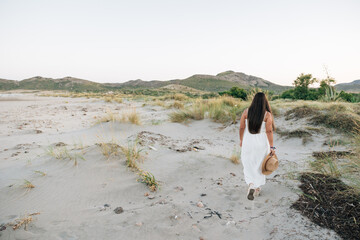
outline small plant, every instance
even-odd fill
[[[233,152],[230,158],[231,162],[235,164],[239,164],[240,162],[240,152],[237,151],[235,147],[233,151]]]
[[[98,138],[102,141],[96,145],[100,146],[100,148],[103,155],[108,159],[114,156],[118,156],[120,153],[120,146],[117,141],[113,137],[112,140],[109,142],[105,142],[102,138],[98,136]]]
[[[132,143],[130,142],[129,141],[127,147],[122,146],[121,149],[126,158],[126,163],[127,167],[128,167],[135,170],[139,170],[137,163],[137,162],[141,160],[142,157],[140,153],[141,153],[142,149],[138,149],[138,145],[137,147],[138,142],[137,140]]]
[[[44,172],[37,170],[33,172],[42,176],[46,176],[47,174]]]
[[[156,120],[152,119],[151,122],[152,125],[160,125],[161,123],[161,121],[160,120]]]
[[[33,188],[35,188],[35,186],[29,181],[25,179],[24,178],[24,182],[23,187],[29,190]]]
[[[33,221],[33,220],[32,216],[41,214],[39,213],[31,213],[33,214],[26,215],[23,217],[19,219],[16,219],[14,223],[8,224],[12,226],[13,226],[13,230],[17,230],[18,229],[22,226],[24,225],[24,230],[27,230],[27,227],[29,223]]]
[[[151,191],[156,191],[159,187],[159,183],[154,176],[154,175],[147,171],[140,171],[139,176],[141,177],[138,180],[143,183],[147,185]]]

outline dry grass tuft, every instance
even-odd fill
[[[164,101],[157,100],[153,102],[153,106],[154,105],[162,107],[166,107],[166,105]]]
[[[99,144],[98,142],[97,144],[100,148],[101,149],[101,153],[108,159],[112,158],[110,157],[118,156],[120,153],[120,145],[118,145],[116,140],[113,138],[110,142],[106,142],[102,140]],[[97,137],[100,139],[103,139],[99,137]]]
[[[122,115],[121,121],[122,120],[124,122],[129,122],[133,124],[140,125],[141,125],[140,118],[140,117],[135,108],[134,108],[130,111],[124,112]]]
[[[27,230],[27,227],[33,220],[32,216],[41,214],[39,212],[37,213],[33,213],[25,216],[19,219],[15,220],[15,222],[8,225],[13,226],[13,230],[17,230],[18,229],[24,225],[24,230]]]
[[[46,176],[47,174],[44,172],[37,170],[33,172],[42,176]]]
[[[24,178],[24,182],[23,187],[27,189],[31,189],[36,187],[29,181],[25,179]]]
[[[47,150],[47,155],[56,158],[54,159],[65,160],[67,159],[74,162],[74,166],[77,166],[78,164],[78,159],[85,160],[85,159],[82,153],[76,152],[71,153],[65,146],[59,147],[57,147],[49,146]]]
[[[95,124],[97,124],[105,122],[117,122],[121,121],[121,119],[119,115],[120,114],[115,113],[108,109],[106,112],[106,114],[104,116],[97,120]]]
[[[177,109],[184,109],[184,104],[178,101],[176,101],[171,105],[169,106]]]
[[[231,162],[235,164],[239,164],[240,162],[240,152],[238,152],[235,148],[230,158]]]

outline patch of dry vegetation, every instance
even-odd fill
[[[277,127],[276,131],[281,137],[292,138],[302,138],[302,142],[304,145],[308,142],[312,140],[311,139],[312,134],[308,131],[301,129],[299,129],[291,131],[286,130],[284,131],[278,128]]]
[[[8,224],[11,226],[12,226],[13,230],[16,230],[24,226],[24,230],[27,230],[28,225],[33,221],[33,217],[32,216],[41,214],[38,212],[36,213],[34,213],[26,215],[20,218],[15,220],[15,222]]]
[[[240,162],[240,152],[236,150],[236,147],[233,151],[232,155],[230,157],[231,162],[235,164],[239,164]]]
[[[301,183],[300,187],[304,193],[300,197],[291,207],[300,211],[305,216],[320,226],[332,229],[340,235],[344,239],[359,239],[360,233],[360,227],[359,223],[360,215],[360,194],[358,193],[352,188],[346,185],[338,179],[327,175],[316,173],[303,173],[300,178]]]
[[[31,190],[29,189],[35,188],[35,185],[34,185],[29,181],[25,179],[24,180],[23,187],[26,189]]]
[[[101,153],[108,159],[113,158],[111,157],[118,156],[120,153],[120,146],[114,138],[109,142],[104,141],[103,138],[99,137],[98,137],[100,140],[100,142],[96,144],[100,147],[101,151]]]
[[[125,110],[120,117],[119,113],[115,113],[110,110],[107,110],[105,115],[98,119],[97,120],[94,124],[98,124],[106,122],[116,122],[127,123],[125,122],[131,123],[137,125],[141,125],[140,118],[140,117],[135,108],[134,108],[130,110]]]
[[[95,124],[97,124],[105,122],[121,122],[122,119],[118,113],[115,113],[108,109],[107,111],[106,109],[106,114],[100,118],[98,119],[97,120]]]
[[[214,122],[227,123],[227,122],[234,123],[240,118],[243,111],[248,105],[248,103],[228,96],[222,96],[222,97],[210,99],[198,99],[192,102],[192,104],[186,108],[172,113],[169,115],[172,122],[186,122],[190,120],[201,120],[207,117],[213,120]]]
[[[178,101],[176,101],[169,106],[171,108],[180,109],[184,109],[184,104]]]
[[[314,125],[322,125],[329,128],[333,128],[346,133],[355,134],[359,134],[358,130],[360,125],[360,116],[356,112],[358,108],[357,104],[340,102],[332,102],[328,103],[320,102],[307,102],[302,101],[298,102],[292,103],[293,108],[285,112],[285,119],[290,120],[294,119],[295,120],[302,118],[307,118],[309,122]],[[285,103],[284,107],[288,106],[289,108],[289,103]]]
[[[85,159],[83,155],[83,151],[79,152],[70,152],[70,150],[65,146],[61,146],[57,147],[49,146],[46,150],[47,155],[59,160],[65,160],[67,159],[74,162],[74,166],[76,166],[78,165],[78,161],[79,159],[84,160],[86,160]]]

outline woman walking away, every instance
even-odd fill
[[[260,92],[255,95],[250,107],[243,112],[240,122],[240,147],[242,147],[241,156],[241,160],[243,165],[245,181],[249,185],[247,197],[249,200],[253,200],[254,196],[258,196],[260,192],[260,186],[265,184],[265,175],[262,173],[261,166],[264,159],[270,152],[275,153],[275,148],[273,144],[273,130],[275,130],[274,121],[269,103],[264,93]]]

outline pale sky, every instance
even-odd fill
[[[255,1],[229,0],[100,0],[0,0],[0,78],[19,80],[36,76],[56,78],[71,76],[98,82],[123,82],[134,79],[151,80],[165,80],[186,78],[194,74],[215,74],[228,70],[232,70],[260,77],[280,85],[290,85],[300,73],[312,73],[314,77],[324,78],[324,64],[328,68],[330,75],[336,79],[338,83],[349,82],[360,78],[360,0],[259,0]]]

